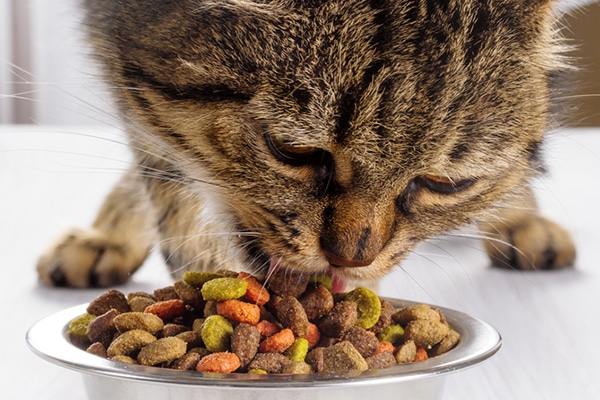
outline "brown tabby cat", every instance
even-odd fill
[[[377,280],[397,266],[420,241],[479,220],[487,248],[495,265],[526,269],[557,269],[573,263],[576,252],[568,233],[538,214],[527,182],[541,170],[540,154],[545,131],[549,129],[549,78],[562,67],[553,1],[545,0],[85,0],[91,38],[121,108],[136,162],[108,197],[91,230],[71,231],[42,257],[37,267],[42,281],[49,285],[81,287],[116,285],[128,279],[158,242],[175,276],[186,270],[249,268],[259,273],[279,268],[306,273],[329,272],[342,289],[344,282]]]

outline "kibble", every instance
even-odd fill
[[[242,279],[224,277],[210,280],[203,285],[201,291],[204,300],[221,301],[237,299],[245,295],[248,286],[248,282]]]
[[[152,334],[143,330],[130,330],[118,336],[110,345],[107,350],[107,354],[109,358],[120,355],[129,356],[133,358],[144,347],[157,340],[157,338]]]
[[[90,302],[86,313],[72,320],[67,330],[71,342],[92,354],[120,362],[198,372],[266,374],[304,374],[328,372],[362,371],[421,361],[450,351],[460,342],[460,334],[451,327],[439,309],[421,304],[396,309],[367,288],[358,288],[346,293],[332,294],[327,284],[331,279],[325,275],[314,277],[277,269],[269,279],[267,288],[262,280],[250,274],[229,271],[209,272],[185,272],[183,279],[149,293],[133,292],[126,296],[117,290],[109,290]]]
[[[241,323],[235,327],[235,328],[231,338],[231,351],[237,355],[239,359],[242,367],[246,367],[252,360],[258,351],[261,339],[261,334],[258,328],[252,325]]]
[[[152,313],[136,312],[126,312],[113,317],[112,323],[118,332],[122,333],[130,330],[139,329],[144,330],[154,334],[162,330],[164,326],[163,320],[158,316]]]
[[[289,296],[285,296],[276,304],[276,316],[284,327],[290,328],[296,337],[304,337],[308,334],[309,326],[309,321],[306,313],[300,302],[295,297]]]
[[[366,329],[372,328],[378,322],[381,312],[381,303],[379,298],[375,293],[368,289],[363,287],[360,287],[353,290],[347,294],[345,300],[357,303],[357,319],[355,324]]]
[[[167,337],[165,338],[159,339],[143,347],[138,354],[137,359],[140,364],[150,366],[173,361],[178,358],[184,356],[187,350],[187,343],[176,337]]]
[[[230,321],[228,321],[225,317],[218,315],[212,315],[207,317],[203,325],[201,332],[202,339],[207,349],[212,352],[224,352],[228,350],[230,346],[230,339],[234,329]]]
[[[240,366],[240,360],[234,353],[222,352],[218,352],[206,356],[197,363],[196,370],[199,372],[230,373],[236,371]]]
[[[109,346],[118,329],[114,323],[114,319],[120,315],[116,309],[112,309],[90,321],[87,327],[87,336],[90,342],[94,343],[98,342],[103,344],[105,348]]]

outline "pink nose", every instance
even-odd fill
[[[351,260],[341,257],[330,252],[325,250],[324,253],[331,266],[336,267],[347,267],[351,268],[356,267],[362,267],[370,265],[374,260]]]

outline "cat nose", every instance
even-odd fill
[[[324,223],[320,237],[321,250],[331,266],[336,267],[347,267],[352,268],[369,266],[374,262],[392,235],[394,219],[393,202],[379,201],[369,201],[359,196],[349,194],[339,196],[329,209],[324,213]]]
[[[362,260],[348,259],[335,254],[328,251],[324,249],[324,253],[329,263],[333,267],[343,267],[347,268],[362,267],[370,265],[373,261],[372,259],[366,260],[367,259]]]

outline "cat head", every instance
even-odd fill
[[[239,244],[249,260],[259,267],[279,265],[306,272],[332,271],[345,279],[379,278],[400,262],[421,240],[464,226],[520,191],[539,166],[540,146],[548,126],[548,78],[558,66],[553,10],[548,1],[499,0],[477,1],[395,1],[373,0],[306,1],[88,0],[88,25],[99,56],[116,91],[140,164],[160,161],[208,202],[215,198],[232,219],[232,231],[240,233]]]

